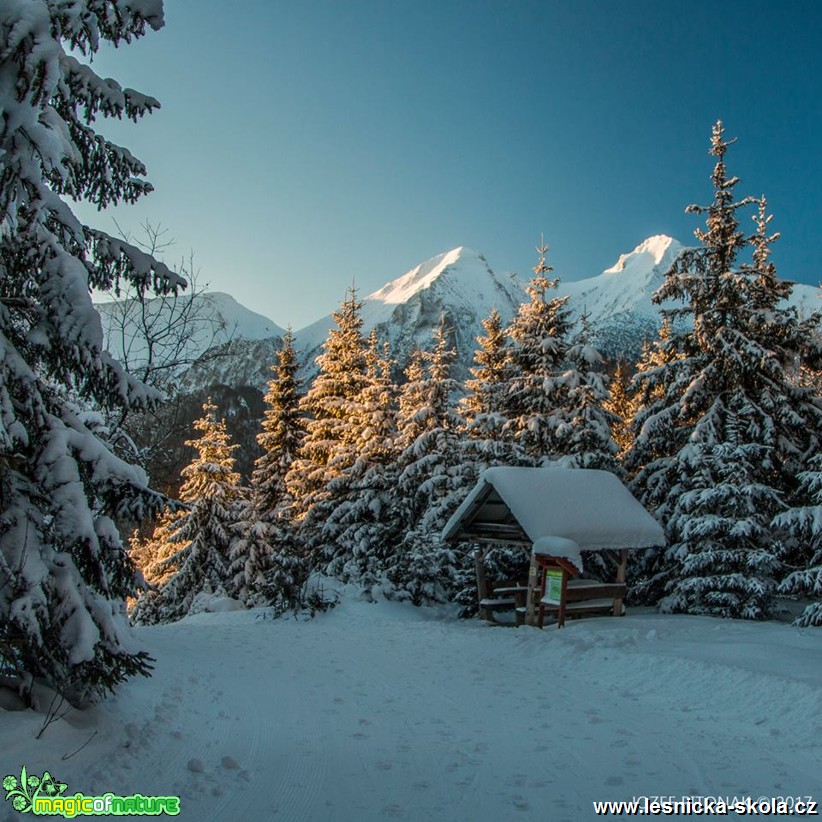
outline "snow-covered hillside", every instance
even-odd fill
[[[655,337],[660,324],[659,307],[652,303],[651,297],[663,282],[666,273],[684,248],[680,242],[664,234],[645,239],[633,251],[621,255],[615,264],[597,276],[571,282],[560,282],[558,294],[569,297],[568,304],[577,318],[587,313],[594,335],[594,341],[603,352],[610,356],[623,356],[634,359],[639,355],[643,339]]]
[[[232,387],[251,386],[264,392],[271,377],[271,367],[276,361],[276,354],[281,345],[282,335],[257,339],[240,337],[210,350],[209,355],[198,361],[181,376],[181,385],[185,390],[191,392],[206,389],[216,384]]]
[[[682,244],[669,236],[659,235],[645,240],[632,251],[621,255],[616,263],[597,276],[573,282],[560,282],[558,293],[569,296],[569,305],[577,314],[586,313],[593,324],[599,326],[621,316],[628,314],[657,318],[659,308],[651,303],[651,295],[662,284],[665,275],[684,248]]]
[[[481,323],[495,306],[506,323],[510,320],[525,297],[522,280],[515,274],[500,275],[494,272],[482,254],[465,247],[460,247],[431,258],[364,298],[362,313],[365,336],[375,328],[381,338],[390,341],[395,358],[403,365],[415,346],[430,348],[433,332],[444,316],[447,325],[453,330],[458,356],[455,371],[458,377],[465,376],[472,359],[477,336],[482,333]],[[330,314],[296,333],[296,344],[310,367],[333,324]]]
[[[567,822],[595,819],[593,802],[648,796],[753,798],[778,796],[822,798],[822,631],[802,631],[783,625],[629,611],[623,619],[608,617],[570,622],[563,630],[492,627],[477,620],[458,620],[445,611],[386,602],[364,603],[349,595],[339,607],[310,621],[264,619],[265,611],[200,614],[174,624],[138,629],[137,637],[157,660],[153,678],[127,681],[115,698],[86,712],[68,711],[35,739],[45,717],[30,711],[0,713],[0,737],[5,775],[48,773],[68,786],[65,794],[181,795],[180,819],[201,822],[285,820],[296,822],[369,822],[373,820],[547,820]],[[8,801],[4,819],[18,818]]]

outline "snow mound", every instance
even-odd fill
[[[193,615],[201,613],[223,613],[246,610],[245,606],[238,600],[228,596],[211,594],[204,592],[200,592],[193,600],[189,613]]]

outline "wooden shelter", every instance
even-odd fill
[[[560,628],[568,616],[595,613],[622,614],[622,601],[626,593],[625,574],[628,550],[664,546],[663,529],[614,474],[605,471],[580,469],[497,467],[486,470],[444,528],[443,537],[448,542],[475,542],[478,597],[481,612],[485,617],[505,608],[516,608],[519,621],[542,624],[546,613],[556,615]],[[530,576],[525,584],[507,584],[492,590],[485,573],[484,558],[489,545],[518,545],[531,554]],[[617,551],[619,558],[616,579],[608,583],[583,578],[582,551]]]

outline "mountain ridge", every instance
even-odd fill
[[[403,367],[414,347],[429,348],[434,330],[444,317],[458,353],[453,372],[456,379],[465,379],[473,361],[477,336],[483,333],[481,323],[495,307],[507,325],[522,302],[527,301],[526,282],[515,273],[497,274],[482,253],[461,245],[430,258],[362,298],[363,334],[375,329],[381,338],[388,341],[399,366]],[[620,255],[615,264],[594,276],[572,281],[560,280],[555,295],[568,298],[568,306],[576,320],[585,315],[592,331],[592,341],[608,357],[638,358],[643,340],[655,337],[660,323],[659,306],[652,303],[652,296],[662,283],[667,271],[686,247],[677,240],[664,234],[643,239],[633,250]],[[182,385],[192,391],[207,384],[251,385],[264,390],[284,330],[264,316],[245,308],[228,294],[216,292],[200,296],[216,301],[218,312],[232,330],[216,343],[225,356],[208,358],[192,367],[182,378]],[[304,362],[304,377],[309,378],[316,372],[315,360],[334,322],[331,313],[295,331],[295,344]],[[820,307],[817,288],[797,283],[789,303],[805,315]],[[677,301],[666,301],[662,307],[672,307]]]

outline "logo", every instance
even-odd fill
[[[146,796],[139,794],[120,796],[108,792],[100,796],[90,796],[77,792],[72,795],[66,795],[67,784],[57,781],[47,770],[41,777],[27,772],[23,765],[19,779],[13,775],[7,775],[3,778],[2,787],[6,791],[5,800],[11,800],[13,808],[21,813],[32,813],[38,816],[61,816],[65,818],[74,818],[78,816],[165,815],[174,816],[180,814],[180,798],[176,796]]]

